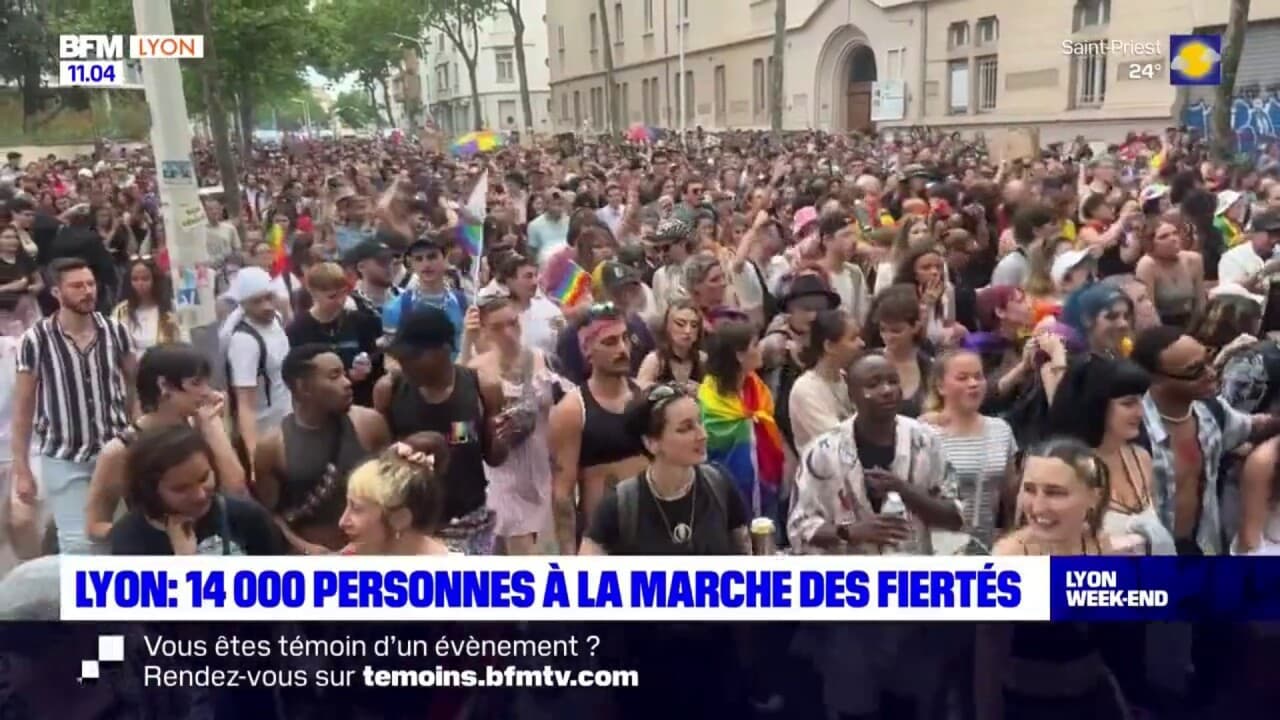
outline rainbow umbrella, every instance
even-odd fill
[[[465,134],[457,138],[451,145],[451,151],[456,155],[468,157],[502,147],[503,140],[500,134],[490,130],[481,130]]]

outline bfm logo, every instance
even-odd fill
[[[61,60],[102,60],[125,59],[124,49],[127,37],[129,50],[128,59],[199,59],[204,57],[203,35],[105,35],[83,34],[81,35],[59,35],[59,51]]]

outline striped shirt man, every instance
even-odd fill
[[[96,331],[92,344],[82,350],[58,323],[56,314],[42,319],[24,333],[18,359],[18,373],[32,373],[37,379],[37,401],[34,429],[40,440],[39,453],[45,457],[77,463],[92,462],[106,443],[123,431],[129,424],[125,363],[131,361],[135,349],[130,333],[122,324],[96,312],[90,315]]]

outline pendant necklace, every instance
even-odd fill
[[[692,542],[694,518],[696,510],[696,493],[697,489],[696,474],[691,484],[691,505],[689,523],[680,522],[673,527],[662,505],[659,494],[654,485],[651,474],[646,470],[645,477],[655,504],[673,543],[677,545],[684,545]]]

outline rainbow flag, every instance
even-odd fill
[[[273,224],[269,231],[267,239],[273,249],[275,258],[271,272],[272,276],[278,276],[287,270],[288,266],[288,250],[286,246],[283,226]]]
[[[555,302],[562,307],[572,307],[578,304],[590,291],[590,276],[574,262],[555,284],[548,289],[548,293]]]
[[[774,516],[783,475],[784,455],[783,437],[774,418],[774,401],[768,388],[757,374],[753,373],[746,378],[741,394],[723,395],[715,379],[708,375],[699,386],[697,396],[707,436],[708,462],[719,464],[727,470],[748,507],[757,516]]]
[[[547,258],[544,264],[540,281],[544,293],[561,307],[566,308],[573,307],[591,294],[592,277],[576,261],[576,257],[572,248],[565,246]]]
[[[457,241],[465,252],[472,258],[477,258],[481,255],[483,246],[483,226],[463,221],[457,226]]]

